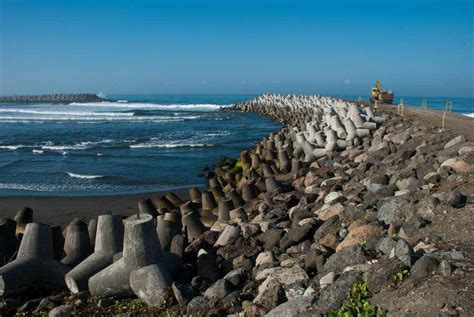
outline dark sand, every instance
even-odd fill
[[[64,197],[58,196],[22,196],[0,197],[0,218],[7,217],[13,217],[19,208],[26,207],[31,207],[34,211],[34,221],[44,223],[65,226],[76,217],[80,219],[90,220],[98,215],[110,212],[114,214],[131,215],[138,212],[137,202],[143,199],[159,197],[167,192],[156,192],[154,193],[149,193],[125,195],[101,196]],[[182,198],[188,198],[188,189],[172,191]]]
[[[29,207],[34,209],[34,221],[63,226],[67,224],[75,217],[88,220],[100,214],[106,213],[110,211],[115,214],[131,215],[137,212],[137,202],[142,199],[158,197],[166,192],[149,193],[128,195],[106,196],[68,197],[47,196],[43,197],[22,196],[4,197],[0,197],[0,218],[5,217],[13,217],[18,209],[24,207]],[[474,141],[474,118],[452,113],[447,113],[445,119],[445,128],[450,130],[458,134],[463,134],[469,141]],[[420,120],[441,128],[443,113],[442,111],[427,109],[423,109],[405,106],[404,113],[405,117]],[[397,114],[397,105],[382,105],[380,110]],[[187,190],[178,190],[174,192],[183,198],[187,198]]]

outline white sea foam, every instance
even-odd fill
[[[108,139],[103,139],[105,140],[95,141],[83,141],[76,144],[68,145],[56,145],[52,142],[48,142],[40,148],[43,150],[57,151],[74,150],[84,150],[92,148],[98,146],[106,144],[106,145],[114,142],[114,140]]]
[[[137,109],[160,110],[171,110],[176,111],[183,110],[190,111],[195,110],[208,111],[217,110],[223,107],[228,107],[232,104],[225,105],[209,104],[161,104],[145,103],[125,102],[127,103],[119,102],[101,102],[99,103],[71,103],[70,105],[74,106],[93,107],[113,107],[118,108]]]
[[[225,136],[230,135],[230,132],[228,131],[217,131],[213,133],[207,133],[206,135],[210,137],[214,137]]]
[[[44,152],[44,150],[40,150],[34,149],[31,151],[35,154],[43,154]]]
[[[103,112],[81,111],[57,111],[45,110],[47,111],[40,110],[36,110],[14,109],[0,109],[0,113],[12,113],[29,114],[48,115],[59,116],[57,115],[68,116],[97,116],[104,117],[111,116],[126,117],[133,116],[135,113],[127,112]],[[17,116],[13,118],[18,118]]]
[[[14,150],[18,150],[17,149],[26,147],[26,145],[0,145],[0,149]]]
[[[464,116],[473,117],[474,119],[474,113],[467,113],[463,114]]]
[[[128,146],[131,148],[167,148],[188,147],[211,147],[215,145],[213,144],[207,144],[201,143],[197,144],[185,143],[168,143],[162,144],[164,143],[159,143],[147,142],[149,143],[144,143]]]
[[[86,175],[78,174],[67,172],[66,172],[70,177],[82,179],[95,179],[105,177],[102,175]]]

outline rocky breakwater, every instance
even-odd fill
[[[0,103],[56,103],[65,104],[75,102],[85,103],[90,102],[97,102],[108,101],[108,100],[98,96],[97,94],[85,93],[79,94],[58,94],[36,95],[28,95],[6,96],[0,96]]]
[[[79,264],[64,260],[62,253],[41,252],[42,258],[62,268],[66,265],[73,269],[68,273],[63,269],[53,272],[65,276],[65,283],[45,284],[46,278],[15,282],[7,277],[26,269],[10,263],[0,269],[0,314],[18,313],[37,314],[49,311],[49,316],[134,313],[203,316],[243,315],[250,316],[298,316],[457,315],[473,315],[473,265],[472,210],[474,146],[463,138],[411,120],[359,108],[351,103],[327,97],[265,95],[234,106],[231,110],[252,111],[271,116],[285,123],[284,128],[260,141],[253,150],[242,151],[238,159],[223,158],[208,175],[209,187],[205,189],[190,188],[188,197],[179,197],[172,193],[138,202],[138,215],[128,218],[122,223],[100,217],[86,225],[75,219],[69,227],[64,240],[60,230],[42,230],[45,235],[49,232],[53,237],[29,248],[28,259],[40,253],[32,248],[53,244],[52,250],[62,250],[61,243],[67,242],[66,254],[82,260]],[[27,225],[23,235],[15,235],[15,227],[20,233],[33,216],[21,220],[24,211],[14,220],[4,220],[1,229],[0,251],[6,262],[14,260],[18,241],[21,237],[20,249],[30,240],[31,226]],[[55,288],[51,296],[29,296],[27,301],[17,295],[33,288]],[[95,236],[95,253],[91,251]],[[53,261],[63,258],[61,265]]]

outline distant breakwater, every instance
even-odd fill
[[[108,101],[110,100],[97,96],[99,95],[88,93],[82,93],[80,94],[58,94],[36,95],[29,95],[7,96],[0,96],[0,103],[61,103],[84,102],[95,102]]]

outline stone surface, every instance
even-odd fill
[[[399,239],[396,244],[396,245],[394,249],[394,255],[407,266],[410,267],[414,264],[415,259],[414,258],[414,252],[412,248],[409,243],[408,243],[402,239]]]
[[[413,278],[418,279],[422,279],[428,277],[432,274],[437,271],[438,267],[438,261],[432,257],[425,255],[415,262],[410,271],[410,274]]]
[[[377,236],[381,235],[382,231],[379,227],[372,225],[363,225],[350,230],[348,234],[341,243],[337,246],[336,251],[338,251],[344,248],[348,247],[364,242],[365,239],[370,236]]]
[[[172,283],[172,288],[173,294],[178,303],[182,305],[186,305],[195,295],[195,293],[191,285],[185,285],[176,283]]]
[[[385,200],[378,209],[377,214],[377,218],[381,221],[388,225],[402,218],[404,209],[408,206],[409,202],[405,199],[396,197]]]
[[[304,296],[293,299],[281,304],[274,308],[265,315],[265,317],[294,317],[298,316],[302,313],[307,312],[311,306],[313,301],[313,296]]]
[[[358,244],[354,246],[348,247],[341,250],[329,257],[323,267],[323,272],[328,272],[332,271],[338,273],[342,272],[345,267],[352,265],[363,263],[369,259],[365,254],[363,250]]]
[[[57,307],[56,307],[51,310],[48,315],[48,317],[67,317],[71,316],[72,310],[73,310],[73,306],[69,305],[62,305]]]
[[[258,294],[253,301],[253,303],[263,308],[267,311],[286,301],[286,298],[284,290],[280,283],[273,277],[269,276],[258,288]]]
[[[390,276],[399,272],[406,268],[407,266],[397,258],[393,258],[389,259],[383,259],[371,266],[369,270],[364,273],[364,279],[367,283],[368,290],[374,294],[378,293],[384,286],[389,284],[389,280]]]
[[[204,294],[204,297],[211,299],[219,300],[223,298],[228,295],[231,291],[231,284],[225,279],[219,279],[206,290]]]
[[[334,272],[330,272],[320,278],[319,283],[320,287],[323,288],[333,283],[335,278],[335,274]]]
[[[317,305],[317,312],[325,315],[330,310],[338,308],[343,305],[347,298],[353,283],[362,276],[359,272],[346,272],[339,277],[334,283],[323,289],[321,291]]]
[[[290,268],[284,268],[280,267],[270,268],[264,270],[257,274],[255,278],[257,281],[265,279],[270,276],[283,285],[288,285],[306,283],[309,278],[306,272],[302,268],[297,265]]]

